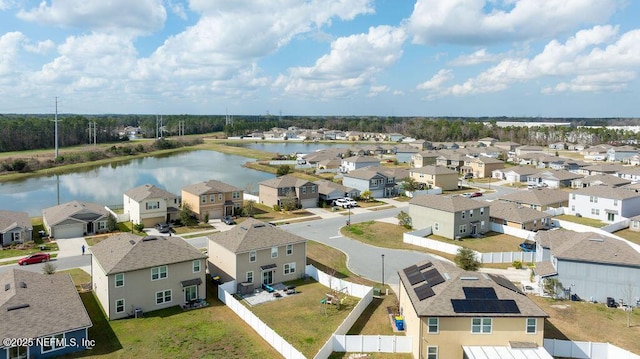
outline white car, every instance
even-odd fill
[[[351,202],[356,202],[352,200],[347,198],[340,198],[335,200],[334,201],[334,206],[338,206],[344,208],[349,208],[354,206],[355,205]]]

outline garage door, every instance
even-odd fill
[[[301,200],[301,204],[302,208],[312,208],[317,207],[317,199],[311,198],[313,199],[307,199]]]
[[[82,237],[84,234],[84,224],[74,224],[72,225],[65,225],[57,226],[52,229],[54,238],[58,239],[61,238],[67,238]]]
[[[215,209],[209,211],[209,219],[219,219],[223,217],[223,213],[222,209]],[[204,217],[201,219],[204,220]]]
[[[166,222],[166,218],[164,217],[155,217],[153,218],[146,218],[142,219],[142,223],[146,229],[147,228],[153,227],[157,224],[160,223],[164,223]]]

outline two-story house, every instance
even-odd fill
[[[436,165],[436,159],[441,155],[436,151],[422,151],[412,155],[411,162],[412,167],[417,168],[430,165]]]
[[[489,203],[460,196],[419,195],[412,198],[409,202],[409,214],[412,220],[413,227],[418,229],[431,227],[433,234],[442,236],[451,239],[456,239],[483,234],[489,231]]]
[[[569,193],[561,190],[545,188],[534,188],[536,189],[518,191],[501,197],[498,200],[505,202],[511,202],[518,205],[534,209],[540,211],[545,211],[562,207],[567,207],[569,199]]]
[[[439,261],[424,261],[398,271],[399,279],[399,287],[398,300],[400,313],[403,317],[407,336],[413,337],[413,357],[429,359],[446,358],[477,358],[476,352],[495,353],[482,358],[520,358],[531,357],[548,359],[552,358],[543,347],[545,319],[549,316],[511,282],[504,276],[477,272],[463,271],[452,265]]]
[[[177,196],[165,190],[150,184],[146,184],[127,191],[123,194],[124,213],[129,215],[130,221],[135,224],[142,224],[146,227],[151,227],[158,223],[167,223],[171,220],[177,218],[177,214],[180,206]]]
[[[343,179],[343,186],[350,187],[356,189],[362,193],[366,191],[370,191],[372,198],[384,198],[396,196],[399,190],[395,177],[391,176],[382,168],[371,167],[367,167],[344,174]]]
[[[178,237],[164,236],[152,236],[142,237],[129,233],[124,233],[111,236],[91,247],[92,259],[92,275],[95,293],[107,316],[110,320],[135,316],[142,313],[179,305],[183,305],[206,297],[205,268],[207,256],[197,249]]]
[[[612,187],[618,187],[626,185],[631,183],[631,180],[630,180],[613,175],[605,174],[599,174],[575,179],[571,181],[571,188],[582,188],[597,185],[606,185]]]
[[[611,148],[607,150],[607,161],[612,162],[617,162],[628,163],[630,158],[639,154],[638,150],[634,147],[626,145],[628,146],[611,147]]]
[[[416,182],[425,184],[429,188],[438,187],[444,190],[456,190],[458,187],[458,173],[455,171],[448,168],[432,165],[429,165],[418,168],[411,168],[408,175],[416,181]]]
[[[440,156],[436,158],[436,166],[446,167],[454,170],[460,172],[461,167],[464,166],[465,161],[467,158],[466,154],[460,153],[454,151],[448,150],[437,151],[440,153]]]
[[[249,218],[231,230],[212,234],[208,236],[209,272],[213,275],[218,275],[223,282],[235,280],[237,285],[237,291],[241,293],[248,293],[258,288],[263,284],[269,285],[294,280],[304,276],[306,263],[306,239],[255,219]]]
[[[217,180],[208,180],[208,181],[192,184],[182,188],[182,200],[183,204],[187,204],[200,220],[204,220],[205,216],[211,219],[217,219],[229,215],[236,215],[241,211],[243,204],[243,190],[237,187],[222,182]]]
[[[294,200],[299,207],[306,208],[310,208],[317,207],[319,198],[318,187],[315,183],[290,175],[286,175],[268,180],[259,183],[259,195],[260,203],[270,206],[282,206],[283,202],[290,200]]]
[[[504,169],[504,162],[494,158],[482,156],[477,157],[467,157],[461,170],[462,174],[471,174],[475,178],[480,178],[491,177],[494,170],[500,169]]]
[[[380,166],[380,159],[375,157],[369,156],[354,156],[342,159],[341,164],[341,172],[348,172],[362,168],[372,166]]]
[[[0,210],[0,247],[32,240],[32,234],[33,228],[29,216],[27,212],[17,212]]]
[[[614,188],[604,185],[597,185],[575,190],[569,196],[569,214],[575,215],[579,214],[584,217],[600,220],[604,222],[615,222],[625,218],[633,217],[640,214],[640,193],[622,188]]]

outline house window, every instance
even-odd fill
[[[162,266],[151,268],[151,279],[154,280],[164,279],[167,278],[167,266],[165,265],[166,266]]]
[[[484,208],[480,208],[480,215],[484,215]]]
[[[490,334],[492,331],[492,319],[490,318],[472,318],[471,331],[473,333],[477,333]]]
[[[193,266],[193,273],[195,273],[200,272],[201,268],[201,261],[199,260],[194,260],[192,264]]]
[[[438,359],[438,347],[436,346],[431,346],[427,347],[427,359]]]
[[[21,237],[21,233],[19,232],[14,232],[12,233],[13,237],[13,241],[17,241],[19,242]]]
[[[464,219],[465,219],[466,213],[466,211],[462,211],[461,214],[461,218]]]
[[[218,200],[222,201],[223,199],[223,194],[221,193],[219,194],[218,195]]]
[[[115,287],[123,287],[124,285],[124,273],[119,273],[115,275]]]
[[[66,346],[65,340],[64,333],[62,333],[47,337],[41,338],[42,342],[41,353],[45,353],[61,349]]]
[[[481,230],[484,230],[485,228],[485,221],[483,221],[485,220],[481,221],[481,225],[480,226]]]
[[[469,212],[469,217],[472,218],[473,216],[473,210],[472,208]]]
[[[201,203],[206,203],[207,199],[207,196],[201,196]]]
[[[431,317],[427,320],[428,329],[428,333],[432,334],[436,334],[439,333],[439,318],[435,318]]]
[[[159,207],[159,202],[155,201],[156,202],[146,202],[146,209],[149,210],[158,209]]]
[[[246,282],[251,283],[253,283],[253,277],[254,275],[253,271],[250,271],[246,272]]]
[[[301,190],[302,190],[302,194],[306,194],[307,192],[307,187],[302,187]]]
[[[284,265],[284,274],[286,275],[295,273],[296,269],[296,263],[294,262],[290,263],[288,263]]]
[[[434,222],[434,231],[439,231],[439,224],[438,222]]]
[[[526,321],[526,333],[529,334],[536,334],[537,330],[537,319],[535,318],[527,318]]]
[[[464,225],[460,225],[459,228],[459,232],[460,234],[465,233],[466,233],[466,226],[467,228],[466,224]]]
[[[238,192],[233,192],[232,194],[232,198],[235,199],[239,199],[240,197],[240,193]]]
[[[286,255],[292,255],[293,253],[293,244],[287,244],[286,249]]]
[[[311,193],[316,193],[316,188],[317,187],[313,186],[311,188]]]
[[[590,202],[594,203],[598,203],[598,197],[592,196],[590,196]]]
[[[255,262],[256,260],[257,255],[256,251],[251,251],[249,254],[249,261],[251,262]]]
[[[572,200],[575,200],[576,198],[575,193],[572,193]]]
[[[278,256],[278,247],[272,247],[271,250],[271,258],[277,258]]]
[[[572,205],[571,207],[571,211],[574,212],[575,212],[575,205]]]
[[[157,305],[165,303],[171,302],[172,298],[172,290],[166,290],[162,291],[156,292],[156,303]]]
[[[613,204],[615,206],[619,205],[618,204],[618,203],[617,199],[614,199]]]
[[[599,215],[599,209],[596,209],[596,213],[594,214]]]
[[[120,313],[124,312],[125,304],[125,299],[119,299],[115,301],[115,311],[116,313]]]
[[[632,223],[633,228],[639,228],[640,226],[640,221],[634,220]]]
[[[105,221],[101,221],[97,222],[97,229],[100,230],[106,230],[107,224],[107,222]]]

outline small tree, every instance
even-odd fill
[[[543,286],[543,290],[551,296],[552,298],[557,299],[559,296],[559,294],[564,292],[564,288],[561,282],[556,278],[547,278],[544,282]]]
[[[471,249],[464,247],[460,247],[454,259],[455,262],[461,269],[469,271],[475,271],[480,268],[481,264],[476,257],[476,253]]]
[[[277,177],[283,176],[289,174],[291,171],[291,167],[287,165],[282,165],[278,167],[277,172]]]
[[[143,232],[144,228],[144,225],[142,223],[138,223],[133,225],[133,229],[138,232]]]
[[[400,211],[397,217],[399,221],[399,224],[406,228],[407,229],[411,229],[412,227],[412,220],[409,214],[403,211]]]
[[[415,179],[411,177],[407,177],[402,180],[403,182],[403,188],[404,190],[409,192],[413,192],[418,189],[418,185]]]
[[[281,206],[283,210],[287,211],[291,211],[296,209],[298,204],[298,199],[294,192],[292,191],[288,191],[285,196],[281,201]]]
[[[371,191],[367,190],[361,193],[361,199],[362,197],[365,201],[369,201],[370,200],[372,195]]]
[[[43,265],[42,270],[43,274],[50,275],[55,274],[57,267],[53,264],[51,262],[47,262]]]
[[[190,205],[187,203],[183,203],[182,207],[179,213],[179,216],[182,223],[186,226],[194,226],[198,223],[194,216],[194,212],[191,209]]]
[[[244,214],[247,216],[252,217],[254,213],[255,207],[255,201],[253,200],[247,200],[243,209]]]
[[[205,213],[204,218],[204,223],[208,223],[209,221],[209,213]]]
[[[117,220],[115,216],[111,215],[110,214],[107,218],[107,220],[106,227],[109,232],[113,232],[117,227]]]

